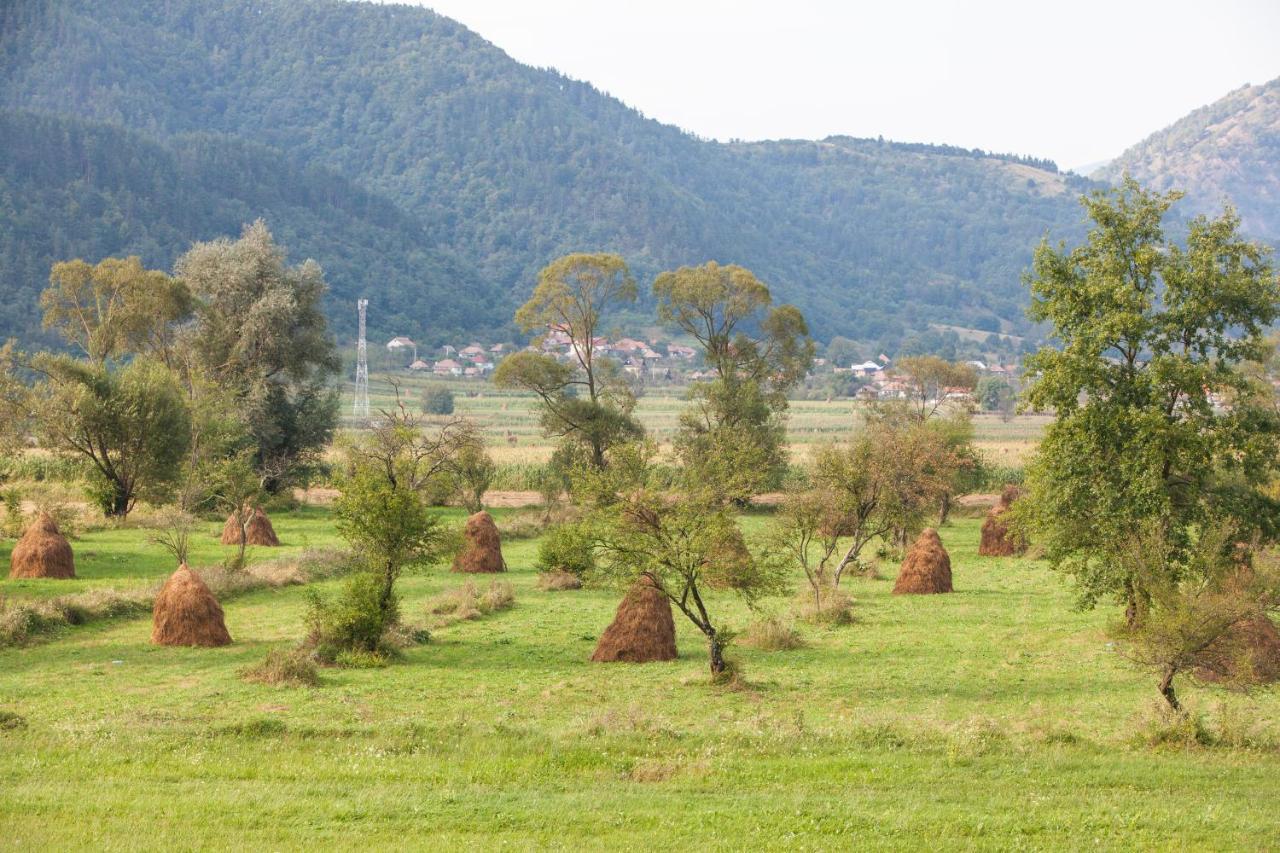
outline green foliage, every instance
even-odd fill
[[[194,245],[178,261],[175,268],[197,299],[196,324],[186,335],[182,344],[191,351],[194,363],[225,388],[232,390],[248,425],[263,486],[274,493],[311,467],[321,449],[328,445],[337,421],[338,391],[329,385],[340,364],[320,303],[327,289],[321,269],[312,259],[292,268],[262,220],[245,227],[239,240],[222,239]]]
[[[150,266],[163,266],[191,240],[234,231],[241,222],[265,215],[297,250],[322,262],[335,288],[333,304],[347,306],[373,280],[398,332],[491,328],[511,315],[538,266],[573,245],[623,252],[641,279],[694,258],[732,258],[756,270],[814,320],[816,335],[892,340],[938,316],[969,327],[996,317],[1026,329],[1016,277],[1044,229],[1074,229],[1077,217],[1066,192],[1084,184],[1047,162],[950,147],[851,138],[726,144],[706,141],[646,118],[591,86],[553,71],[523,67],[464,27],[425,9],[324,3],[239,5],[228,0],[109,0],[72,6],[18,4],[0,26],[0,104],[114,122],[146,132],[142,144],[116,142],[75,171],[76,150],[54,134],[27,144],[0,143],[11,159],[0,222],[23,222],[23,233],[50,236],[10,249],[0,280],[19,282],[6,328],[22,328],[52,259],[137,254]],[[62,165],[55,199],[45,202],[42,175],[49,160]],[[467,263],[444,263],[440,247],[453,247]],[[77,178],[90,184],[83,201],[72,187]],[[350,324],[355,314],[348,307],[334,317]],[[77,211],[74,224],[59,219],[68,208]]]
[[[307,648],[277,649],[270,650],[263,662],[245,670],[242,674],[246,680],[270,685],[294,687],[315,687],[320,685],[319,674],[311,653]]]
[[[467,443],[459,449],[450,465],[450,469],[459,501],[471,513],[481,512],[484,496],[492,484],[497,472],[497,466],[483,444],[478,441]]]
[[[432,415],[453,415],[455,403],[453,391],[446,386],[430,386],[424,391],[422,409],[424,413]]]
[[[400,622],[399,600],[393,591],[388,598],[384,593],[383,578],[379,572],[365,571],[350,576],[336,595],[327,598],[315,590],[309,591],[309,607],[306,620],[309,631],[308,641],[320,660],[335,663],[343,652],[387,653],[390,647],[383,641],[386,633]]]
[[[37,390],[39,431],[43,444],[65,455],[82,457],[90,463],[93,473],[88,485],[89,494],[108,516],[127,516],[139,497],[157,501],[167,497],[179,477],[189,444],[191,420],[184,396],[173,374],[162,365],[147,359],[136,359],[120,369],[77,361],[68,357],[42,354],[35,363],[46,378]]]
[[[1231,525],[1243,535],[1275,536],[1280,522],[1280,504],[1259,491],[1275,473],[1280,423],[1270,399],[1259,399],[1241,365],[1267,356],[1263,330],[1279,316],[1280,284],[1262,249],[1237,236],[1238,218],[1230,210],[1216,220],[1199,218],[1191,223],[1184,247],[1164,237],[1162,219],[1179,195],[1148,193],[1131,180],[1113,193],[1098,193],[1083,200],[1094,225],[1085,244],[1070,250],[1040,245],[1029,281],[1033,296],[1030,317],[1051,325],[1058,347],[1041,349],[1026,362],[1033,381],[1025,396],[1031,407],[1057,412],[1027,473],[1028,497],[1017,505],[1023,522],[1033,528],[1053,566],[1074,576],[1086,606],[1108,596],[1125,602],[1132,612],[1144,594],[1118,554],[1153,523],[1165,529],[1163,565],[1179,566],[1196,529],[1210,523]]]
[[[553,526],[539,542],[537,562],[537,568],[542,572],[562,572],[571,574],[579,578],[587,577],[595,568],[595,559],[592,540],[589,529],[581,524],[572,522]]]

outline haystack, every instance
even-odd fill
[[[932,528],[926,528],[909,550],[902,564],[893,590],[893,594],[924,594],[947,593],[953,592],[950,559],[936,530]]]
[[[983,556],[1015,556],[1023,554],[1027,549],[1027,544],[1024,538],[1009,529],[1007,514],[1015,500],[1020,496],[1020,490],[1015,486],[1010,485],[1005,487],[997,504],[990,509],[982,526],[979,554]]]
[[[226,628],[222,608],[199,574],[183,563],[164,584],[155,599],[153,610],[153,627],[151,642],[156,645],[209,647],[229,644],[232,640]]]
[[[677,657],[674,620],[670,600],[645,577],[634,584],[618,606],[614,619],[601,636],[590,660],[597,662],[646,662],[672,660]]]
[[[502,553],[499,532],[491,515],[484,510],[470,516],[466,522],[464,532],[464,543],[461,551],[455,556],[452,567],[453,572],[474,573],[494,573],[506,571],[506,566]]]
[[[1271,683],[1280,680],[1280,633],[1269,617],[1261,614],[1236,624],[1205,651],[1205,664],[1194,671],[1195,676],[1201,680],[1214,683],[1225,681],[1246,685],[1258,685]]]
[[[242,532],[239,521],[234,513],[229,516],[224,526],[220,542],[225,545],[239,545],[243,536],[247,545],[254,546],[277,547],[280,542],[269,519],[261,509],[257,508],[253,510]]]
[[[47,513],[41,512],[34,522],[29,525],[12,551],[9,577],[13,579],[38,578],[70,579],[75,577],[73,550],[67,540],[60,532],[54,519]]]

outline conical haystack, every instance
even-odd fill
[[[1194,673],[1199,680],[1210,682],[1228,681],[1243,685],[1258,685],[1271,683],[1280,680],[1280,633],[1269,617],[1261,614],[1235,625],[1206,650],[1204,665],[1196,669]]]
[[[9,578],[14,579],[25,579],[42,578],[65,579],[75,578],[74,558],[72,549],[66,538],[61,534],[54,519],[47,513],[41,512],[33,523],[29,525],[12,551]]]
[[[1015,486],[1005,486],[999,501],[988,513],[981,529],[981,537],[978,555],[987,556],[1015,556],[1023,554],[1027,549],[1027,544],[1024,538],[1009,529],[1007,514],[1015,500],[1019,497],[1021,491]]]
[[[474,573],[494,573],[506,571],[506,566],[502,553],[499,532],[493,519],[489,513],[482,511],[470,516],[466,522],[464,532],[464,543],[462,549],[455,557],[452,567],[453,572]]]
[[[893,594],[924,594],[947,593],[953,592],[950,559],[936,530],[932,528],[926,528],[909,550],[902,564],[893,590]]]
[[[269,519],[259,507],[254,512],[246,527],[247,544],[253,546],[278,547],[280,542]]]
[[[645,577],[634,584],[618,606],[614,619],[601,636],[590,660],[597,662],[644,662],[674,660],[677,656],[674,622],[670,600]]]
[[[231,514],[224,525],[220,542],[225,545],[239,545],[243,536],[247,545],[256,546],[275,547],[281,545],[269,519],[260,508],[255,508],[249,516],[242,532],[236,513]]]
[[[163,585],[155,600],[153,610],[153,627],[151,642],[157,645],[214,647],[228,644],[232,641],[226,627],[222,608],[199,574],[183,563]]]

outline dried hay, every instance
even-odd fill
[[[953,591],[950,559],[935,528],[926,528],[909,550],[902,564],[893,590],[893,594],[926,594],[949,593]]]
[[[645,577],[634,584],[618,606],[614,619],[601,636],[590,660],[597,662],[644,662],[674,660],[677,656],[674,621],[669,599]]]
[[[183,563],[163,585],[156,597],[153,609],[153,627],[151,642],[156,645],[209,647],[229,644],[232,640],[226,628],[222,608],[199,574]]]
[[[75,579],[74,558],[72,548],[60,531],[52,516],[45,512],[41,512],[15,545],[11,555],[9,579],[51,578],[56,579]]]
[[[1012,505],[1020,495],[1020,490],[1015,486],[1010,485],[1005,487],[997,504],[990,509],[982,526],[979,555],[984,556],[1019,556],[1027,551],[1027,542],[1023,537],[1010,530],[1006,516]]]
[[[465,523],[463,548],[455,557],[452,567],[453,572],[472,573],[497,573],[506,571],[506,565],[502,554],[499,532],[491,515],[487,512],[481,511],[470,516]]]

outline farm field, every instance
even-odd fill
[[[499,390],[486,381],[438,379],[398,374],[402,397],[413,410],[420,409],[423,389],[432,386],[449,387],[455,394],[455,415],[472,419],[481,427],[495,459],[503,463],[542,462],[550,457],[555,442],[542,434],[532,395]],[[980,413],[974,415],[975,445],[996,466],[1020,466],[1029,459],[1043,431],[1053,418],[1048,415],[1020,415],[1005,423],[996,414]],[[796,458],[803,459],[810,445],[845,437],[853,426],[859,404],[849,400],[818,401],[792,400],[788,417],[788,437]],[[682,387],[654,388],[639,398],[636,414],[650,435],[665,445],[677,429],[680,412],[687,406]],[[371,376],[371,406],[375,409],[390,406],[394,399],[391,387],[384,376]],[[350,414],[350,386],[345,387],[342,410],[346,426],[356,425]]]
[[[240,596],[224,605],[234,645],[219,649],[153,648],[146,617],[71,628],[48,643],[0,650],[0,710],[21,715],[26,725],[0,730],[0,847],[19,849],[531,848],[918,848],[925,837],[938,849],[1262,849],[1280,843],[1280,813],[1274,808],[1280,703],[1274,695],[1235,698],[1184,687],[1187,702],[1240,742],[1235,747],[1151,746],[1141,740],[1156,696],[1153,683],[1110,649],[1102,631],[1110,613],[1073,611],[1071,590],[1037,560],[976,557],[979,521],[959,518],[940,532],[953,557],[955,595],[893,597],[894,565],[881,565],[882,579],[851,578],[857,623],[839,628],[800,627],[805,647],[776,653],[733,646],[747,684],[737,689],[708,684],[705,645],[688,624],[677,621],[681,659],[660,665],[592,664],[586,660],[619,599],[613,590],[542,592],[535,587],[536,539],[506,543],[516,602],[511,610],[440,629],[387,669],[324,669],[320,688],[289,689],[246,683],[238,672],[302,636],[308,589],[295,587]],[[83,584],[148,582],[168,571],[139,530],[92,532],[76,543]],[[409,622],[424,622],[427,599],[464,581],[440,568],[402,579],[403,613]],[[321,544],[329,522],[315,508],[275,519],[286,545]],[[713,603],[739,629],[754,618],[736,599],[718,594]],[[768,516],[753,513],[742,520],[749,537],[761,534]],[[764,609],[786,614],[789,598],[765,600]],[[1248,707],[1249,730],[1231,723]],[[125,562],[130,547],[147,558]]]

